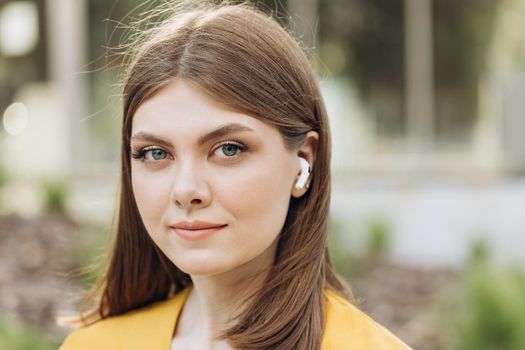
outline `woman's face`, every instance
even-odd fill
[[[178,268],[191,275],[213,275],[229,271],[265,256],[273,258],[278,235],[284,224],[294,183],[300,170],[300,165],[297,153],[286,149],[277,128],[250,116],[228,110],[213,101],[194,87],[182,80],[175,80],[139,106],[133,118],[131,138],[132,162],[132,186],[137,205],[144,224],[152,239]],[[192,230],[199,227],[221,225],[220,229]],[[193,226],[197,221],[204,222]]]

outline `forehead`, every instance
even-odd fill
[[[233,123],[244,125],[260,133],[266,134],[279,133],[276,127],[251,116],[228,109],[224,106],[214,101],[197,88],[182,80],[176,79],[141,104],[134,114],[132,124],[132,134],[139,132],[166,133],[190,136],[194,134],[200,134],[223,125]]]

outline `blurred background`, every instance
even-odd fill
[[[525,350],[525,0],[271,0],[258,2],[300,39],[317,70],[330,119],[333,136],[333,184],[330,244],[335,267],[352,285],[360,307],[416,349],[480,349]],[[164,1],[108,0],[0,0],[0,349],[55,349],[69,330],[55,326],[55,317],[73,312],[84,293],[99,275],[112,230],[112,222],[118,195],[121,108],[120,85],[123,61],[109,50],[125,43],[130,33],[125,27]]]

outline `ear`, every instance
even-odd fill
[[[312,172],[314,168],[314,164],[316,159],[317,151],[319,140],[319,136],[318,132],[314,131],[309,131],[306,135],[305,140],[302,146],[297,150],[296,165],[297,168],[296,175],[294,178],[294,182],[292,186],[292,191],[291,193],[293,197],[298,198],[305,194],[308,190],[308,187],[311,181],[311,177],[315,175]],[[309,163],[310,167],[310,174],[306,182],[306,184],[302,189],[298,190],[294,187],[300,175],[301,171],[301,167],[299,157],[303,158]]]

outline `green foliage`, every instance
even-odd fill
[[[0,210],[1,210],[4,203],[3,204],[2,197],[2,193],[4,189],[4,188],[9,181],[9,176],[5,166],[1,163],[0,164]]]
[[[331,259],[334,269],[346,279],[350,279],[350,278],[354,271],[353,259],[346,248],[342,238],[343,234],[343,226],[339,222],[332,218],[331,218],[328,229],[329,233],[328,240],[328,245]]]
[[[340,43],[349,59],[345,72],[355,80],[365,95],[369,92],[373,84],[397,88],[403,85],[404,77],[404,59],[405,39],[404,10],[405,2],[401,0],[332,0],[320,3],[320,37],[322,41],[327,40]],[[494,28],[495,19],[499,9],[504,2],[489,0],[463,1],[446,0],[433,1],[434,44],[436,77],[438,88],[442,86],[456,86],[475,81],[485,68],[487,53]]]
[[[454,335],[455,341],[455,350],[490,350],[494,349],[521,350],[525,349],[525,276],[522,271],[514,269],[499,269],[491,268],[487,258],[488,254],[485,243],[476,242],[472,250],[472,264],[467,272],[463,286],[463,293],[460,304],[460,309],[457,317]]]
[[[525,346],[525,302],[523,297],[525,292],[525,280],[523,276],[515,271],[498,272],[478,269],[467,279],[464,312],[459,322],[457,341],[457,350],[503,349],[510,350],[523,350]]]
[[[9,325],[4,321],[0,319],[0,349],[19,350],[32,350],[36,349],[43,350],[52,350],[57,349],[58,345],[43,339],[36,330],[28,326],[18,325],[17,326]]]
[[[390,245],[390,231],[389,226],[385,220],[381,218],[377,217],[371,219],[368,224],[367,235],[367,255],[371,257],[380,257],[386,253]]]
[[[81,240],[76,248],[76,256],[75,267],[73,275],[77,278],[82,288],[87,291],[92,289],[99,280],[105,269],[107,261],[107,251],[110,244],[108,240],[108,229],[97,225],[85,224],[80,227]]]
[[[365,250],[358,254],[352,254],[344,242],[343,235],[348,233],[343,225],[332,218],[329,224],[329,232],[328,245],[333,266],[335,270],[345,278],[349,280],[357,278],[366,274],[369,269],[375,265],[384,255],[388,251],[390,244],[390,229],[388,223],[383,219],[379,217],[372,217],[367,223],[365,235]]]
[[[77,269],[80,280],[79,281],[83,289],[87,291],[91,290],[97,283],[102,275],[105,269],[105,262],[106,253],[101,249],[96,249],[96,247],[89,247],[84,254],[83,253],[79,260],[81,266]]]
[[[64,214],[66,210],[65,202],[67,197],[68,191],[68,187],[66,182],[62,180],[54,179],[47,179],[42,181],[42,185],[44,196],[44,210],[49,213],[59,213]]]
[[[323,47],[324,43],[339,47],[345,60],[341,69],[339,60],[333,60],[333,50],[321,50],[321,57],[330,70],[335,69],[355,83],[364,102],[371,109],[378,134],[391,137],[402,137],[406,134],[405,95],[405,39],[405,0],[332,0],[319,2],[319,37]],[[432,2],[433,66],[436,109],[435,131],[438,139],[462,143],[473,124],[478,112],[479,81],[486,74],[489,54],[498,13],[507,1],[481,0],[470,1],[440,0]]]
[[[505,1],[482,0],[470,1],[440,0],[434,2],[433,11],[435,50],[436,57],[435,76],[437,85],[454,86],[472,83],[476,83],[478,79],[485,71],[488,56],[487,54],[493,35],[497,15],[501,7],[505,6]]]
[[[5,168],[1,163],[0,166],[0,190],[2,189],[4,185],[8,182],[8,177],[7,172]]]
[[[489,256],[489,248],[487,242],[486,242],[482,240],[478,240],[474,242],[473,243],[471,249],[471,254],[470,260],[471,258],[471,263],[475,265],[479,264],[483,264],[487,262],[488,262]]]

